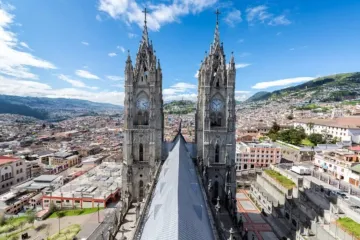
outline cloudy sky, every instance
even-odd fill
[[[354,0],[341,1],[335,0],[318,1],[308,0],[297,1],[293,0],[264,1],[252,0],[233,1],[213,0],[153,0],[149,1],[129,0],[14,0],[8,1],[0,0],[0,94],[14,95],[76,98],[122,105],[124,97],[123,88],[124,67],[128,49],[134,60],[138,48],[143,24],[142,9],[146,6],[151,12],[148,17],[148,25],[155,48],[163,69],[163,92],[165,100],[184,99],[196,100],[197,84],[196,74],[205,51],[209,49],[213,36],[215,25],[215,9],[220,7],[220,33],[228,57],[233,50],[237,65],[236,98],[242,100],[259,91],[270,91],[301,83],[323,75],[359,70],[360,49],[358,36],[360,1]]]

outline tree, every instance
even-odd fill
[[[280,125],[278,125],[276,121],[274,121],[272,126],[269,132],[269,134],[271,134],[276,133],[280,131]]]
[[[314,128],[314,125],[316,125],[312,122],[309,122],[306,124],[310,131],[311,134]]]
[[[289,120],[293,120],[294,119],[293,114],[291,114],[287,116],[288,121]]]
[[[34,225],[34,223],[36,219],[36,214],[34,210],[30,210],[30,208],[27,212],[26,210],[26,214],[27,222],[33,225]]]
[[[5,216],[5,215],[2,211],[0,214],[0,226],[4,225],[6,221]]]
[[[62,211],[57,211],[56,214],[57,217],[59,222],[59,234],[61,229],[60,228],[60,219],[65,216],[65,213]]]
[[[316,145],[319,144],[325,143],[325,139],[324,141],[322,134],[314,133],[313,133],[309,135],[308,138],[312,143]]]

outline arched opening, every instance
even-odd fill
[[[220,86],[219,79],[216,79],[216,87],[219,88]]]
[[[139,111],[137,113],[137,122],[136,120],[137,125],[141,125],[142,123],[142,113],[143,112]]]
[[[149,114],[146,110],[143,115],[143,121],[142,125],[148,125],[149,123]]]
[[[216,145],[215,148],[215,163],[219,163],[220,153],[220,149],[219,145]]]
[[[222,116],[220,112],[217,117],[217,126],[221,126],[222,124]]]
[[[139,201],[142,201],[144,197],[144,185],[142,180],[140,180],[139,183]]]
[[[244,164],[244,165],[243,169],[246,170],[247,168],[247,164]]]
[[[219,190],[219,184],[216,180],[214,183],[213,192],[213,199],[212,199],[214,204],[218,203],[217,202],[217,198],[219,194],[218,192]]]
[[[143,161],[143,144],[140,143],[139,148],[139,161]]]
[[[211,127],[212,126],[216,126],[217,125],[217,121],[215,113],[211,113],[210,118]]]

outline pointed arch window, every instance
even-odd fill
[[[216,144],[215,149],[215,163],[219,163],[220,157],[220,148],[218,144]]]
[[[222,114],[220,113],[218,113],[217,118],[217,126],[222,126]]]
[[[143,155],[144,153],[143,144],[140,143],[139,148],[139,161],[143,161],[144,160]]]

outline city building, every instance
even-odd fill
[[[335,150],[325,150],[321,152],[317,152],[314,157],[314,165],[323,171],[328,173],[341,180],[345,180],[345,181],[353,184],[359,181],[359,175],[352,172],[351,168],[359,163],[359,156],[352,151],[345,149],[339,149]]]
[[[44,193],[43,198],[42,196],[43,207],[47,209],[50,207],[51,202],[59,208],[84,208],[105,207],[112,202],[119,199],[121,186],[122,186],[121,179],[121,170],[122,166],[114,162],[104,162],[102,164],[62,186],[53,191],[43,191]]]
[[[0,194],[9,191],[9,189],[13,186],[26,180],[27,178],[26,171],[26,167],[25,160],[23,159],[13,157],[1,156],[0,157],[0,173],[1,177],[0,188]]]
[[[298,120],[294,123],[294,127],[299,127],[297,126],[303,127],[307,135],[308,134],[315,133],[322,134],[326,136],[330,136],[334,138],[336,137],[342,141],[351,141],[358,144],[360,143],[360,117],[355,116],[353,117],[343,117],[331,119],[302,119]]]
[[[271,164],[275,164],[280,163],[281,157],[282,156],[280,147],[277,146],[271,143],[267,143],[265,142],[261,143],[253,142],[247,143],[241,142],[236,145],[236,170],[238,171],[251,169],[258,168],[267,167]]]

